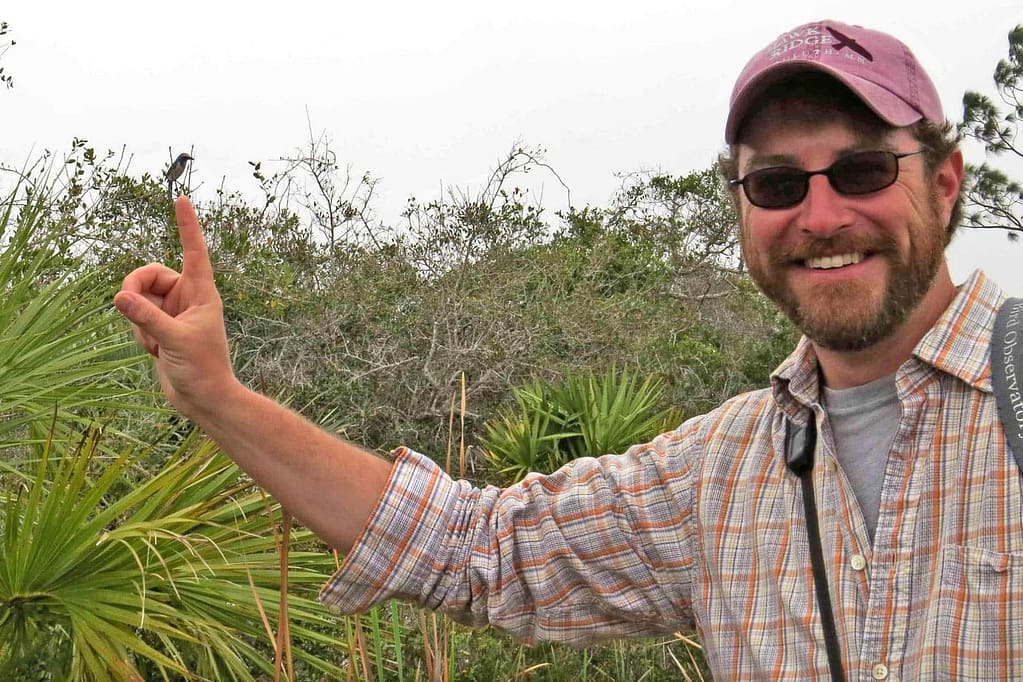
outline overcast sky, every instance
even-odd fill
[[[177,151],[194,150],[193,184],[202,183],[195,198],[203,202],[221,184],[247,193],[256,191],[247,161],[270,161],[291,153],[308,138],[307,112],[315,134],[325,133],[354,173],[366,171],[379,178],[377,216],[394,224],[409,195],[428,202],[449,186],[478,188],[515,141],[547,149],[546,158],[570,188],[573,205],[605,205],[621,182],[615,174],[652,169],[678,174],[708,167],[723,146],[723,124],[731,85],[747,59],[779,34],[805,21],[830,18],[892,32],[908,43],[935,79],[949,119],[959,120],[964,89],[992,92],[991,72],[1007,53],[1006,33],[1023,19],[1021,0],[981,0],[947,9],[934,0],[729,2],[720,0],[635,0],[625,3],[518,0],[511,2],[224,2],[182,0],[166,3],[7,0],[0,9],[17,43],[0,62],[15,79],[15,89],[0,92],[0,162],[20,166],[48,149],[63,152],[77,136],[100,150],[125,148],[131,159],[130,171],[159,173]],[[1023,241],[1010,244],[1002,232],[961,234],[948,253],[957,282],[980,266],[1012,293],[1023,296]],[[566,205],[565,191],[553,177],[542,181],[543,203],[551,212]],[[983,152],[968,147],[967,159],[979,163]],[[1022,178],[1023,167],[1006,167]]]

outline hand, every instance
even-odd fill
[[[182,413],[192,418],[216,406],[221,395],[237,383],[231,366],[224,323],[222,302],[214,282],[212,267],[196,214],[189,200],[182,196],[175,201],[175,211],[183,252],[183,262],[181,274],[159,263],[152,263],[132,271],[123,281],[121,290],[114,296],[114,305],[133,325],[134,336],[141,346],[156,358],[156,367],[162,389],[172,404]]]

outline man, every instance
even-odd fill
[[[115,302],[155,360],[165,394],[292,513],[348,558],[320,597],[343,612],[355,612],[393,596],[444,610],[463,623],[491,623],[527,641],[554,639],[581,645],[600,638],[664,633],[696,625],[717,679],[815,680],[840,666],[851,679],[1011,679],[1023,676],[1023,494],[1017,469],[996,416],[987,351],[995,308],[1005,296],[979,273],[956,289],[942,254],[957,221],[963,165],[933,85],[908,48],[889,35],[825,20],[790,30],[752,58],[736,83],[725,134],[730,150],[721,158],[740,217],[744,258],[755,281],[805,332],[805,338],[772,377],[771,388],[740,396],[623,455],[577,461],[551,476],[533,476],[504,491],[453,481],[427,458],[400,448],[393,465],[316,428],[237,382],[229,363],[220,302],[195,213],[183,197],[176,206],[185,256],[182,273],[154,263],[129,274]],[[810,543],[799,478],[786,467],[786,433],[813,420],[820,435],[812,479],[839,660],[829,660],[809,552]]]

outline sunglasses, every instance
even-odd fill
[[[825,175],[834,190],[843,195],[864,195],[884,189],[894,184],[899,175],[899,159],[923,153],[925,149],[912,152],[896,153],[889,151],[866,151],[853,153],[842,157],[826,168],[813,171],[805,171],[797,168],[783,166],[769,167],[751,172],[741,179],[728,182],[732,186],[741,185],[749,202],[755,206],[767,209],[779,209],[792,207],[801,203],[808,193],[810,178],[815,175]]]

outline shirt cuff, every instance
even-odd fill
[[[432,460],[403,446],[394,451],[395,460],[387,483],[366,525],[342,564],[320,591],[318,600],[341,614],[361,613],[391,597],[418,602],[428,579],[431,552],[430,548],[443,541],[445,511],[451,508],[458,496],[458,485]]]

